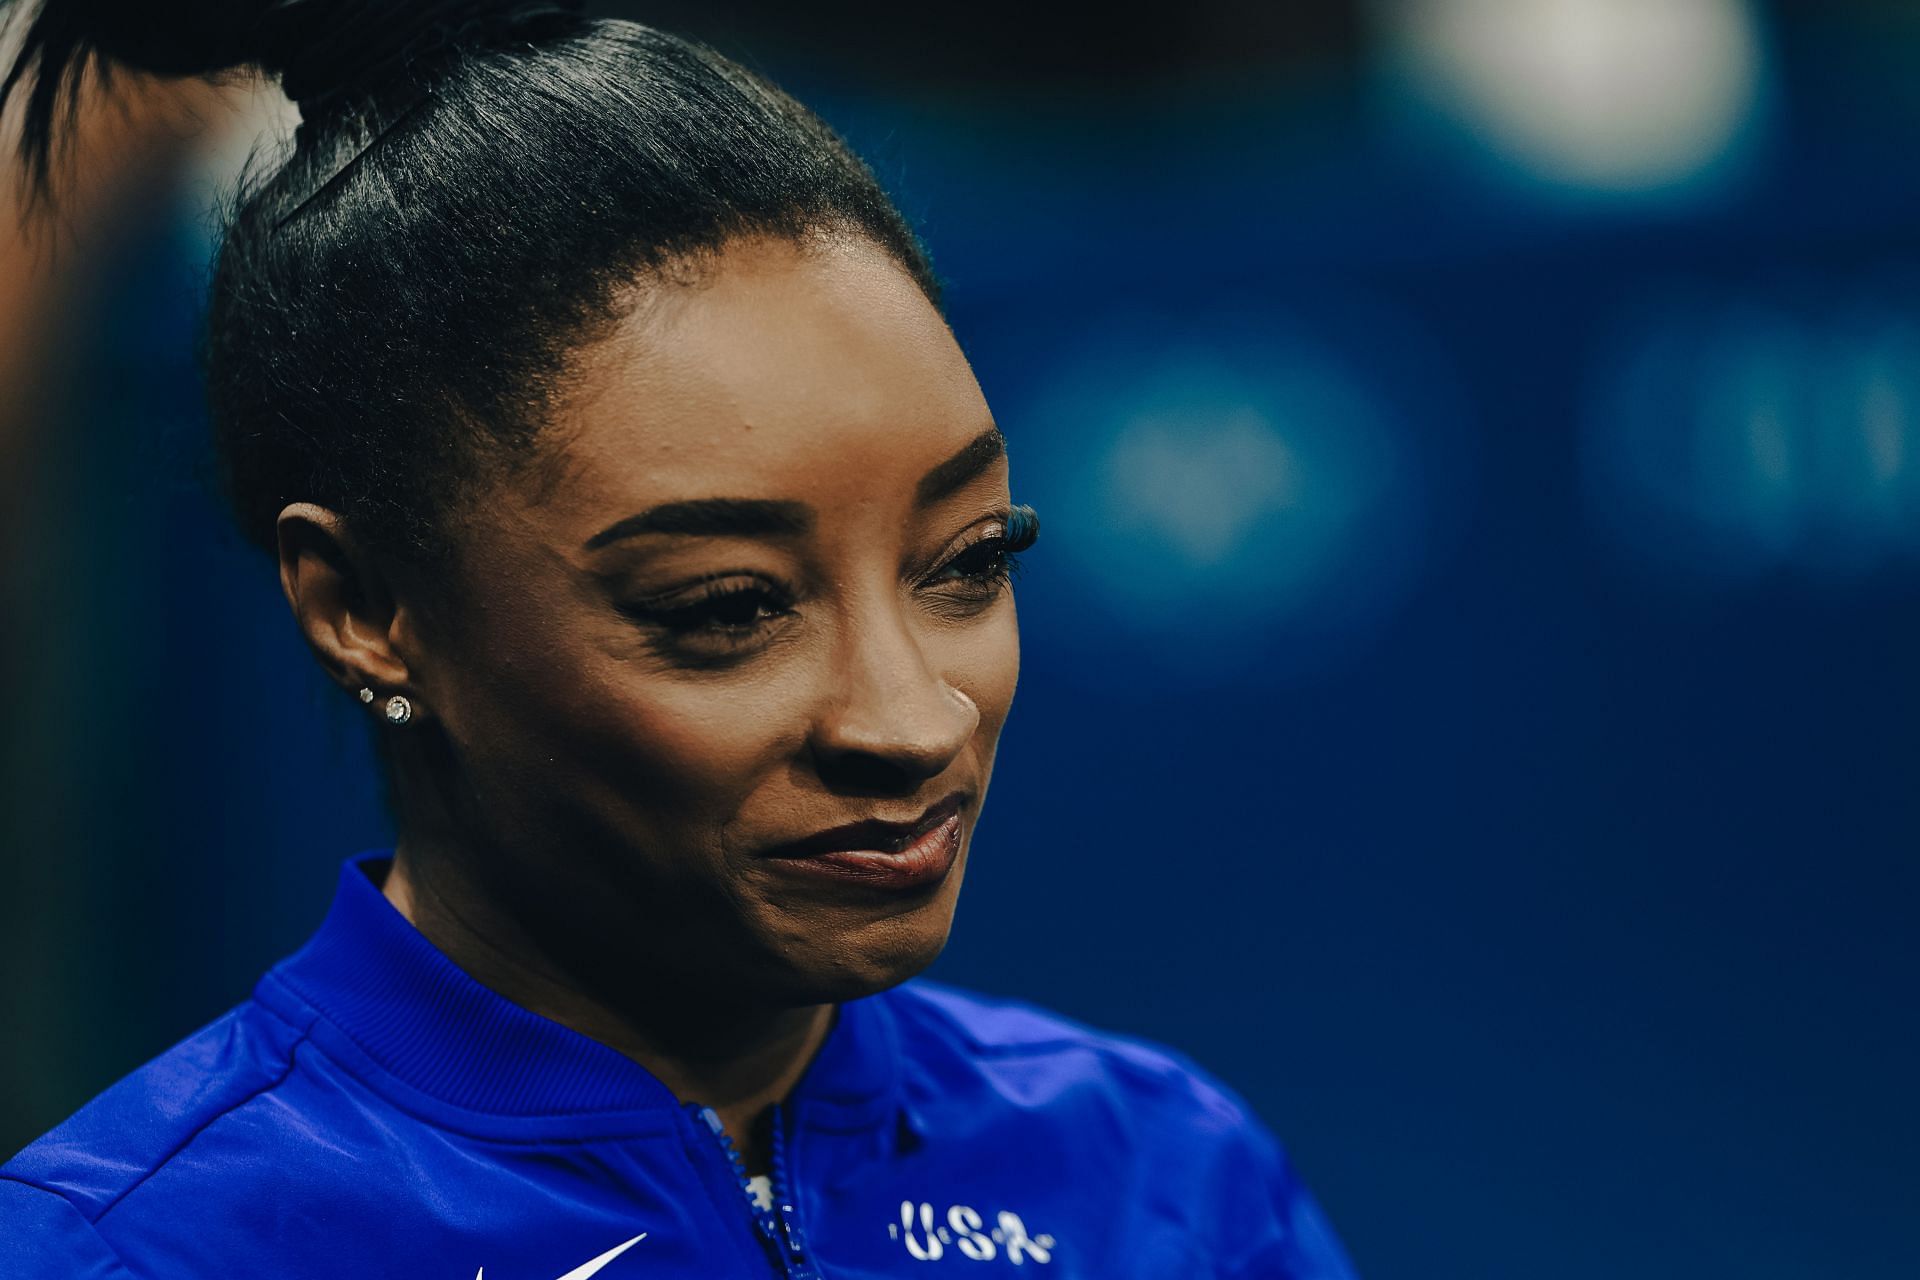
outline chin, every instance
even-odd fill
[[[896,986],[928,969],[944,949],[951,928],[951,913],[929,906],[928,910],[806,940],[799,954],[788,952],[796,984],[804,990],[801,1003],[838,1003],[865,997]]]

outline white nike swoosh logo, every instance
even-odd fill
[[[643,1233],[608,1251],[560,1277],[559,1280],[586,1280],[595,1275],[615,1259],[647,1237],[647,1233]],[[484,1280],[484,1266],[476,1273],[476,1280]]]

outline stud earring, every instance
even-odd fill
[[[362,687],[358,692],[357,697],[362,704],[371,704],[375,696],[373,691],[367,687]]]
[[[384,710],[387,721],[396,727],[404,725],[410,721],[413,715],[413,708],[409,699],[402,695],[393,695],[387,699]]]

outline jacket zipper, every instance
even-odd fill
[[[685,1106],[713,1137],[731,1168],[759,1237],[785,1280],[823,1280],[808,1253],[787,1170],[785,1120],[782,1108],[776,1104],[772,1116],[772,1208],[762,1210],[754,1193],[741,1155],[713,1108],[690,1102]]]

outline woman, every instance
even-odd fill
[[[242,530],[277,558],[284,594],[318,662],[379,727],[400,835],[394,851],[351,860],[320,932],[228,1015],[119,1083],[0,1171],[0,1276],[847,1277],[1035,1268],[1076,1277],[1346,1277],[1344,1256],[1274,1142],[1231,1094],[1176,1056],[1024,1008],[910,980],[942,949],[1018,671],[1012,572],[1038,521],[1009,498],[1006,447],[946,323],[924,251],[864,166],[804,108],[712,52],[630,23],[584,20],[567,5],[238,0],[195,8],[51,2],[38,11],[7,91],[27,94],[27,157],[43,181],[70,71],[97,56],[174,75],[256,64],[278,74],[304,118],[291,157],[238,203],[213,279],[209,372],[216,437]]]

